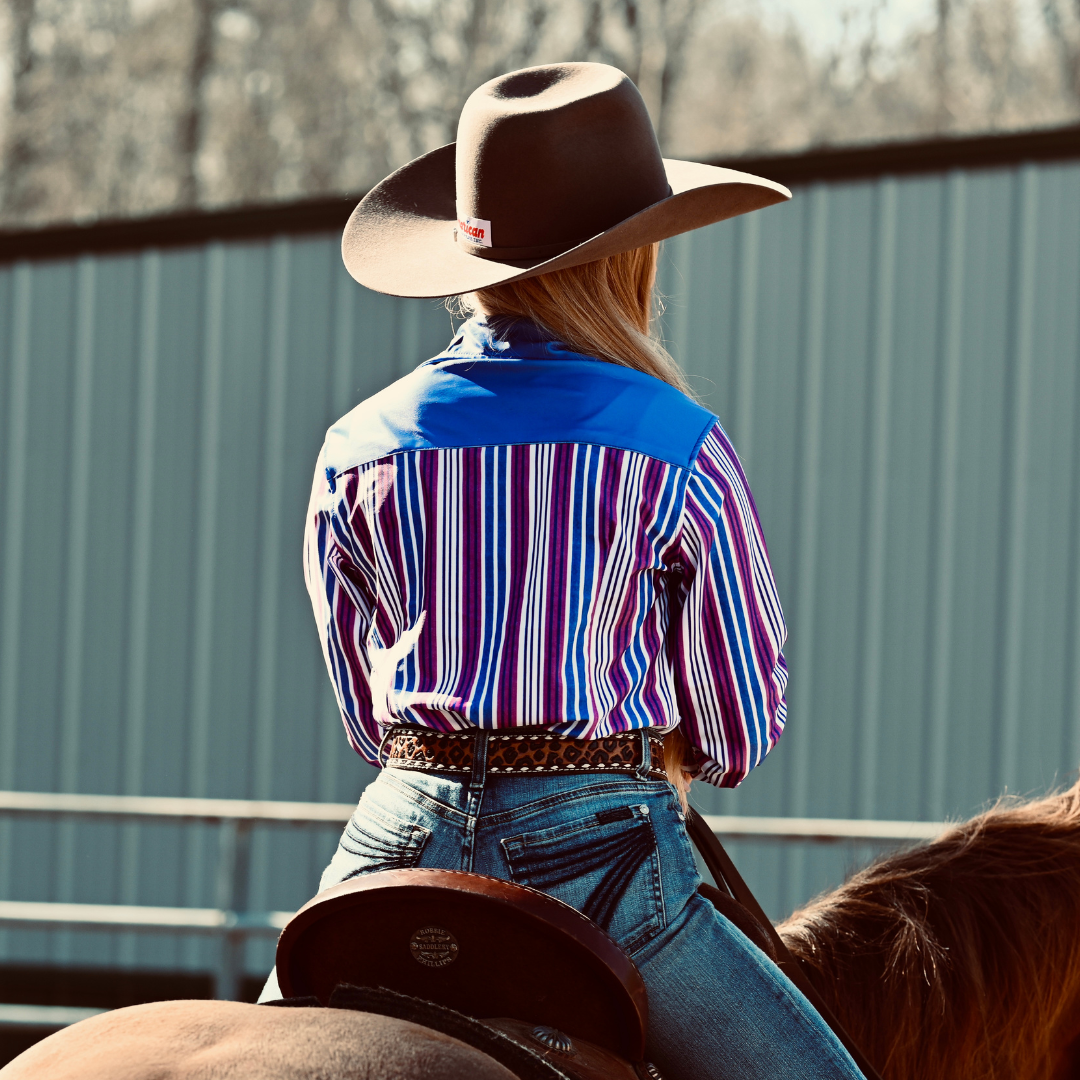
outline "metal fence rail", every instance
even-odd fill
[[[230,1000],[238,999],[245,938],[252,934],[279,934],[292,912],[252,912],[247,910],[252,827],[259,824],[304,825],[345,824],[355,807],[351,804],[217,799],[95,795],[12,791],[0,791],[0,819],[36,816],[143,822],[155,820],[218,825],[216,908],[86,904],[0,900],[0,924],[24,927],[107,928],[134,931],[170,930],[221,935],[222,941],[215,977],[215,997]]]
[[[42,1005],[0,1004],[0,1026],[53,1029],[67,1026],[103,1013],[109,1009]]]
[[[355,808],[355,804],[196,798],[181,798],[0,791],[0,816],[40,815],[59,816],[69,815],[118,819],[163,819],[206,822],[244,821],[250,823],[304,824],[345,823]]]
[[[153,820],[218,824],[217,908],[165,907],[0,900],[0,925],[27,927],[104,928],[131,931],[169,930],[220,935],[222,942],[219,964],[215,973],[215,997],[234,1001],[239,995],[244,941],[249,934],[279,934],[292,912],[247,910],[251,830],[256,825],[280,824],[313,826],[347,822],[354,808],[353,804],[101,795],[0,791],[0,819],[33,816],[146,821]],[[704,815],[707,823],[720,838],[822,843],[851,841],[889,844],[930,840],[945,826],[932,822]],[[15,1023],[14,1006],[0,1006],[0,1023]]]

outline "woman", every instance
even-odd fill
[[[346,266],[367,287],[403,296],[457,296],[470,318],[446,351],[355,409],[328,433],[314,483],[306,543],[307,580],[343,719],[353,748],[384,770],[365,793],[321,882],[321,890],[358,874],[402,866],[462,868],[547,890],[595,919],[634,958],[650,992],[649,1056],[667,1079],[860,1076],[831,1031],[771,962],[697,894],[698,877],[682,822],[689,778],[731,787],[765,756],[783,730],[785,628],[754,506],[737,458],[716,419],[688,396],[683,375],[649,332],[658,243],[667,236],[780,201],[790,193],[768,180],[691,163],[662,160],[642,99],[624,74],[601,64],[561,64],[512,73],[481,86],[464,105],[457,143],[417,159],[377,186],[356,208],[342,240]]]

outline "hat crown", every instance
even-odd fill
[[[493,79],[472,93],[461,112],[456,149],[457,218],[464,223],[457,240],[476,255],[524,261],[558,254],[667,197],[670,191],[660,150],[645,104],[631,80],[615,67],[593,63],[565,63],[524,69]]]

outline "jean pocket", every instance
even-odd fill
[[[622,947],[630,952],[652,938],[665,924],[657,844],[647,805],[610,807],[551,827],[502,839],[512,881],[538,889],[570,904],[604,929]]]
[[[384,870],[408,868],[416,865],[431,834],[429,829],[417,823],[399,819],[376,817],[370,814],[351,818],[340,839],[337,851],[327,871],[334,879],[334,884],[360,875]]]

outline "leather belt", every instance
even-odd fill
[[[487,744],[486,772],[498,775],[534,775],[564,773],[637,773],[642,763],[642,731],[616,734],[593,740],[583,740],[547,733],[496,732],[482,731],[444,733],[412,726],[399,726],[390,729],[384,739],[380,759],[385,754],[384,767],[437,772],[469,774],[472,769],[475,738],[482,737]],[[650,767],[647,775],[651,779],[666,779],[662,736],[649,733]]]

